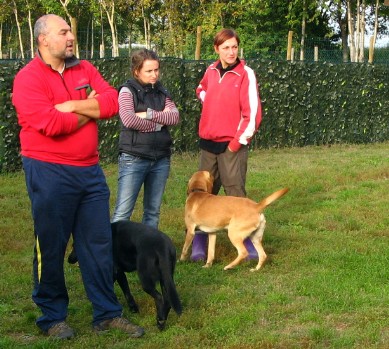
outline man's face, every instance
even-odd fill
[[[237,59],[238,55],[238,43],[235,37],[230,39],[218,46],[215,46],[215,50],[218,55],[219,53],[220,62],[221,60],[222,65],[224,68],[235,63]]]
[[[53,17],[47,20],[47,31],[43,36],[43,44],[47,49],[48,53],[54,58],[63,59],[68,58],[73,56],[74,52],[73,53],[74,36],[69,25],[62,19],[58,17]]]

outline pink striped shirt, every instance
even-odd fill
[[[158,131],[163,126],[169,126],[178,124],[179,120],[179,112],[174,102],[170,98],[166,97],[165,107],[163,111],[158,111],[152,110],[152,116],[151,120],[142,118],[136,115],[134,107],[134,101],[132,93],[127,87],[123,87],[120,91],[118,100],[119,104],[119,116],[124,126],[142,132],[151,132]]]

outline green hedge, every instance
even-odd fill
[[[389,65],[311,63],[264,61],[250,58],[246,63],[256,71],[259,83],[263,109],[263,121],[259,131],[252,143],[253,148],[284,147],[343,143],[369,143],[389,140],[389,110],[388,83]],[[191,61],[172,58],[162,58],[161,79],[172,95],[180,111],[181,123],[171,129],[174,140],[175,151],[197,151],[197,128],[200,111],[200,104],[197,100],[194,91],[209,62],[205,61]],[[24,63],[19,61],[0,64],[0,161],[0,171],[13,171],[19,169],[21,164],[19,155],[18,130],[15,113],[10,100],[13,77]],[[100,154],[103,162],[116,162],[118,137],[118,118],[100,122]],[[92,61],[112,85],[117,87],[130,76],[130,64],[128,58]]]

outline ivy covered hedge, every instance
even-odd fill
[[[389,65],[313,63],[268,61],[251,59],[246,62],[257,73],[263,109],[263,120],[259,131],[252,143],[253,148],[284,147],[343,143],[369,143],[389,140]],[[163,57],[161,68],[161,79],[172,95],[180,111],[181,123],[171,129],[174,140],[175,151],[197,151],[197,128],[200,112],[200,104],[197,100],[194,91],[209,62],[205,61],[190,61]],[[10,100],[13,77],[22,66],[23,62],[0,63],[0,171],[12,171],[20,169],[20,162],[18,136],[18,127],[15,113]],[[119,125],[117,117],[107,121],[101,121],[99,127],[101,161],[116,162]],[[105,60],[98,60],[93,62],[112,85],[117,87],[130,76],[130,64],[127,57]]]

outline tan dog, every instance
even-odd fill
[[[288,192],[288,187],[275,192],[258,203],[246,198],[240,197],[212,195],[213,177],[208,171],[197,171],[191,178],[188,183],[187,194],[188,194],[185,207],[185,222],[187,231],[185,241],[180,259],[182,261],[187,259],[189,247],[190,247],[194,237],[196,226],[205,233],[209,233],[208,252],[207,261],[205,267],[210,267],[213,262],[215,254],[216,232],[223,229],[228,229],[228,237],[237,250],[238,254],[237,258],[225,267],[224,270],[230,269],[234,267],[244,260],[249,255],[243,241],[249,236],[258,254],[258,265],[250,271],[259,270],[263,264],[267,257],[262,245],[262,240],[266,222],[262,211],[270,204]]]

